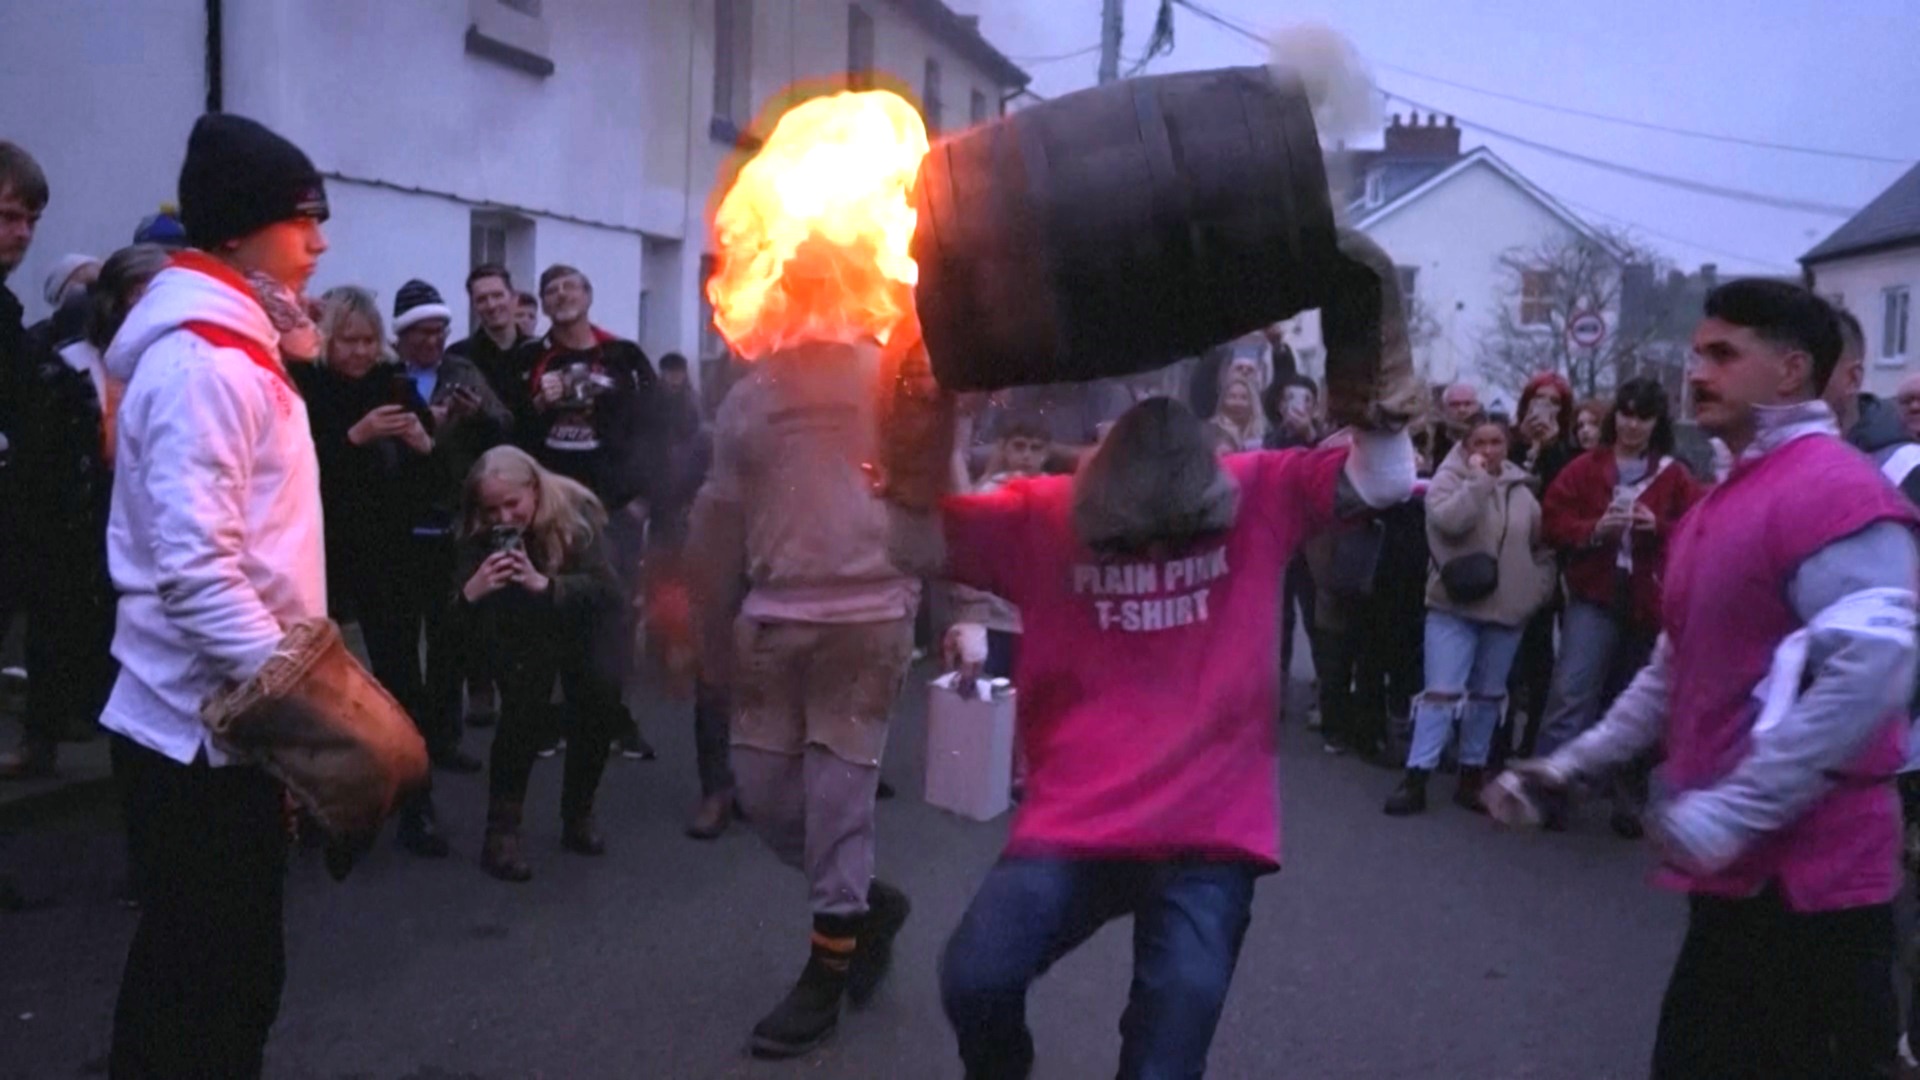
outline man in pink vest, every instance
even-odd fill
[[[1708,295],[1688,377],[1698,423],[1735,455],[1731,474],[1673,529],[1662,597],[1662,632],[1654,658],[1596,728],[1544,760],[1517,763],[1488,798],[1503,821],[1527,817],[1527,798],[1596,776],[1658,744],[1664,753],[1660,799],[1647,821],[1662,858],[1657,883],[1690,894],[1689,929],[1663,1001],[1651,1072],[1654,1078],[1891,1077],[1898,1034],[1892,979],[1895,933],[1891,903],[1900,886],[1901,813],[1892,780],[1902,761],[1915,655],[1915,592],[1920,570],[1913,534],[1920,518],[1868,459],[1841,441],[1832,411],[1819,397],[1842,352],[1839,322],[1829,305],[1801,287],[1747,279],[1728,283]]]

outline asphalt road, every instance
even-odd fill
[[[528,842],[536,880],[522,887],[492,881],[476,867],[485,792],[480,777],[438,777],[441,805],[457,855],[425,863],[385,845],[341,886],[310,857],[295,864],[288,911],[289,983],[269,1054],[269,1076],[293,1078],[476,1078],[957,1077],[961,1074],[937,996],[933,961],[1004,836],[1004,824],[967,823],[921,803],[921,699],[908,696],[886,770],[902,797],[881,807],[881,872],[909,891],[917,908],[901,939],[896,980],[810,1059],[757,1063],[744,1052],[748,1027],[783,994],[805,957],[804,885],[740,829],[710,845],[683,839],[679,828],[697,793],[687,706],[651,703],[645,720],[662,760],[611,765],[600,812],[612,849],[604,861],[562,854],[557,845],[558,763],[536,769]],[[1440,798],[1424,819],[1390,820],[1379,811],[1393,774],[1319,752],[1317,739],[1292,722],[1282,734],[1287,869],[1260,883],[1254,918],[1208,1073],[1221,1078],[1603,1078],[1644,1076],[1660,990],[1684,926],[1683,902],[1645,887],[1646,848],[1614,839],[1595,817],[1563,836],[1504,834]],[[102,1070],[117,974],[135,917],[113,900],[122,867],[112,810],[101,806],[0,838],[0,870],[15,875],[35,906],[0,918],[0,1077],[72,1077]],[[1036,986],[1030,1004],[1042,1079],[1112,1076],[1130,961],[1128,927],[1112,925]]]

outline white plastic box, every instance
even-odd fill
[[[1011,807],[1010,793],[1016,709],[1016,695],[1005,679],[979,683],[981,696],[963,697],[955,688],[951,674],[930,684],[926,746],[926,802],[976,821],[991,821]]]

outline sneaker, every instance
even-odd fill
[[[456,746],[439,751],[431,756],[433,767],[459,774],[473,774],[481,772],[485,766],[481,760],[464,752]]]
[[[893,786],[885,780],[878,781],[876,792],[876,800],[890,800],[895,798],[897,793]]]
[[[450,845],[439,828],[436,817],[429,813],[403,813],[403,819],[398,831],[398,840],[403,848],[414,855],[425,858],[444,858],[450,854]]]
[[[1608,824],[1615,835],[1625,840],[1637,840],[1644,837],[1645,829],[1640,816],[1625,810],[1614,810],[1610,816]]]
[[[713,840],[725,833],[733,818],[734,793],[729,790],[705,797],[700,804],[694,816],[684,830],[688,837],[699,840]]]
[[[1343,756],[1349,753],[1349,748],[1338,740],[1328,738],[1323,740],[1322,750],[1327,756]]]
[[[551,758],[566,748],[566,741],[564,737],[555,737],[549,742],[542,746],[536,753],[539,758]]]
[[[648,741],[636,734],[616,738],[613,742],[612,748],[619,756],[631,760],[651,761],[657,759],[657,753]]]

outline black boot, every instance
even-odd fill
[[[1402,781],[1386,802],[1384,810],[1388,816],[1407,816],[1424,812],[1426,808],[1426,786],[1429,774],[1426,769],[1409,768]]]
[[[401,846],[414,855],[429,858],[445,858],[450,852],[450,846],[438,826],[436,813],[430,803],[410,806],[402,812],[402,819],[398,829],[398,838]]]
[[[898,889],[877,879],[871,883],[868,895],[869,910],[859,934],[857,946],[849,964],[847,984],[848,1001],[855,1007],[862,1007],[871,1000],[890,970],[894,940],[911,912],[910,900]]]
[[[796,985],[779,1005],[754,1027],[750,1044],[754,1056],[765,1058],[790,1058],[807,1053],[825,1041],[838,1026],[842,998],[846,990],[851,960],[857,946],[856,936],[861,917],[815,916],[811,955]]]
[[[1484,814],[1485,810],[1479,799],[1485,782],[1486,768],[1477,766],[1462,766],[1453,800],[1456,806]]]
[[[519,830],[522,818],[522,805],[518,800],[496,799],[489,805],[488,820],[482,854],[482,866],[487,873],[501,880],[518,883],[531,880],[531,870],[521,853]]]

